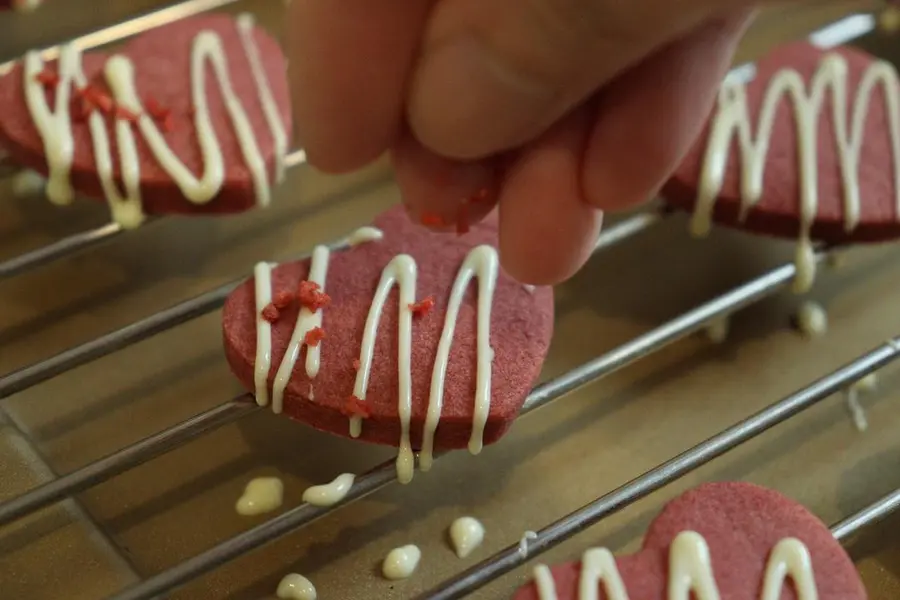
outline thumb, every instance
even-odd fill
[[[663,44],[691,30],[715,14],[748,2],[740,0],[626,0],[443,0],[437,3],[424,38],[421,58],[412,78],[408,103],[408,119],[413,132],[425,146],[438,153],[455,159],[473,159],[514,148],[536,137],[616,75],[636,63]]]

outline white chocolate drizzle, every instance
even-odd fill
[[[383,239],[383,233],[380,229],[370,226],[365,226],[356,230],[346,239],[349,246],[354,247],[363,243],[379,241]]]
[[[309,579],[299,574],[292,573],[283,577],[277,588],[276,595],[280,600],[316,600],[317,596],[317,592],[315,587]]]
[[[827,333],[828,325],[828,316],[826,311],[820,304],[810,301],[804,301],[798,309],[796,316],[797,327],[803,336],[811,339],[820,337]]]
[[[525,531],[520,539],[517,550],[518,554],[523,558],[527,558],[529,550],[529,542],[532,540],[537,539],[537,533],[533,531],[529,530]]]
[[[211,66],[235,133],[245,164],[250,172],[258,206],[266,206],[270,203],[271,187],[264,158],[244,107],[233,88],[222,40],[216,33],[206,29],[194,37],[191,53],[191,92],[197,140],[203,159],[203,174],[198,179],[171,149],[154,120],[145,110],[137,92],[133,61],[122,55],[113,55],[105,63],[104,76],[117,105],[137,115],[136,124],[116,115],[113,124],[118,155],[117,159],[124,188],[121,192],[115,180],[111,138],[104,115],[98,110],[92,111],[87,120],[92,140],[96,171],[113,219],[124,228],[132,228],[141,224],[145,218],[140,191],[141,163],[135,133],[137,128],[157,162],[173,180],[187,200],[198,205],[211,201],[222,189],[226,173],[221,147],[211,120],[206,89],[207,64]],[[75,151],[70,107],[73,85],[83,89],[88,83],[83,70],[81,50],[73,43],[60,48],[54,109],[48,105],[43,84],[37,79],[45,65],[39,52],[29,52],[24,58],[23,70],[25,99],[31,117],[43,143],[48,169],[47,196],[55,204],[69,204],[75,195],[70,176]],[[257,97],[274,140],[277,183],[281,181],[288,142],[286,129],[274,100],[254,39],[252,16],[244,14],[237,18],[236,27],[257,88]]]
[[[670,545],[666,600],[722,600],[715,578],[709,549],[703,537],[696,532],[685,531],[678,534]],[[784,538],[777,543],[771,551],[764,571],[759,600],[779,600],[789,578],[793,583],[798,600],[818,600],[818,596],[810,554],[805,545],[795,538]],[[614,556],[606,549],[588,549],[583,555],[578,590],[578,600],[599,600],[599,587],[603,585],[604,597],[608,600],[629,600],[627,589],[616,564]],[[534,570],[534,584],[540,600],[558,600],[554,579],[550,570],[546,565],[537,565]]]
[[[243,516],[252,516],[262,514],[279,508],[283,501],[283,483],[278,477],[261,477],[251,480],[246,486],[244,492],[236,503],[235,508],[238,513]]]
[[[845,390],[845,403],[855,426],[858,431],[863,432],[868,429],[868,422],[866,412],[860,401],[860,395],[874,392],[877,388],[878,384],[878,377],[876,372],[872,372],[855,382]]]
[[[272,408],[275,413],[280,413],[282,409],[284,392],[291,378],[296,363],[301,353],[301,348],[306,347],[306,361],[305,365],[307,376],[311,379],[315,378],[319,369],[321,350],[324,341],[320,341],[314,346],[307,345],[305,341],[307,333],[322,325],[322,309],[313,311],[303,305],[299,311],[294,329],[283,358],[275,377],[272,394]],[[315,246],[311,261],[307,280],[318,285],[320,290],[324,291],[330,253],[328,246]],[[257,305],[257,310],[262,311],[266,305]]]
[[[433,460],[433,439],[440,417],[443,401],[445,377],[457,319],[467,288],[473,277],[477,277],[479,285],[477,319],[477,361],[475,399],[472,429],[468,446],[470,453],[477,454],[482,450],[483,433],[490,406],[493,351],[490,345],[490,324],[491,310],[499,268],[499,260],[495,249],[483,244],[473,249],[464,260],[453,286],[446,313],[444,326],[437,350],[432,377],[428,408],[423,432],[422,447],[420,454],[420,468],[424,471],[430,470]]]
[[[406,545],[401,547],[393,549],[385,558],[382,567],[382,572],[385,578],[392,580],[406,579],[414,573],[421,559],[421,551],[416,545]]]
[[[349,473],[343,473],[327,484],[313,486],[305,490],[302,497],[303,501],[314,506],[326,507],[331,506],[339,502],[345,498],[352,487],[355,480],[355,474]]]
[[[762,100],[755,137],[752,130],[746,83],[729,80],[720,89],[717,110],[712,121],[691,223],[691,232],[697,236],[706,236],[711,226],[713,208],[723,186],[732,138],[737,136],[741,165],[741,195],[740,220],[744,219],[761,198],[768,152],[778,106],[785,95],[791,100],[797,128],[797,150],[800,185],[800,230],[795,259],[796,271],[794,290],[799,293],[807,291],[815,279],[816,260],[810,234],[818,209],[818,123],[829,89],[832,97],[832,112],[836,148],[843,185],[844,229],[849,233],[857,227],[860,216],[860,157],[868,110],[877,87],[883,91],[887,109],[887,134],[890,138],[894,161],[895,207],[900,220],[900,82],[893,66],[885,61],[874,61],[864,72],[853,99],[852,114],[848,124],[848,67],[846,59],[838,53],[828,53],[822,59],[808,87],[799,72],[788,67],[773,74]]]
[[[481,545],[484,539],[485,531],[484,527],[477,519],[467,516],[456,519],[451,525],[449,531],[449,535],[455,551],[458,557],[462,559],[470,555],[475,549]]]

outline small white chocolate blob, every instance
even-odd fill
[[[811,339],[821,337],[827,332],[828,326],[828,317],[826,312],[822,306],[817,303],[810,301],[805,301],[799,308],[796,315],[796,323],[799,330],[804,336]]]
[[[14,176],[12,182],[12,189],[14,196],[22,198],[43,195],[46,184],[46,180],[43,176],[36,172],[31,170],[23,170]]]
[[[278,477],[261,477],[252,480],[246,485],[243,495],[237,500],[235,508],[239,515],[246,516],[254,516],[272,511],[280,507],[283,501],[283,483]]]
[[[284,600],[316,600],[317,594],[315,587],[310,580],[303,576],[295,573],[292,573],[285,576],[278,585],[276,594],[279,599]]]
[[[450,538],[457,556],[462,559],[470,555],[475,549],[481,545],[484,539],[485,531],[484,527],[477,519],[467,516],[456,519],[452,524],[449,531]]]
[[[724,316],[716,319],[707,324],[704,330],[706,336],[713,344],[721,344],[727,339],[730,326],[730,321],[728,316]]]
[[[406,579],[414,573],[421,559],[421,551],[416,545],[406,545],[401,547],[393,549],[385,558],[382,567],[382,572],[385,578],[392,580]]]
[[[345,473],[338,476],[330,483],[311,487],[306,490],[302,497],[303,501],[314,506],[325,507],[334,505],[344,499],[351,488],[355,480],[355,474],[349,473]]]

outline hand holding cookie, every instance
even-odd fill
[[[730,64],[735,45],[749,19],[746,1],[633,2],[537,0],[533,2],[457,0],[392,2],[305,0],[290,7],[290,72],[298,133],[313,165],[336,173],[357,168],[390,150],[406,204],[428,226],[455,223],[471,197],[489,197],[464,217],[474,222],[496,203],[500,206],[500,254],[505,269],[526,283],[554,283],[572,275],[587,258],[601,224],[601,211],[630,206],[649,198],[670,174],[699,131],[715,97],[716,87]]]

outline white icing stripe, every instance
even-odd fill
[[[539,564],[534,569],[534,580],[540,600],[558,600],[558,598],[552,573],[547,565]]]
[[[256,318],[257,324],[257,345],[254,370],[255,394],[256,401],[259,406],[264,406],[268,404],[268,377],[271,367],[272,340],[271,323],[262,317],[262,312],[272,300],[271,267],[267,262],[260,262],[255,266],[254,273]]]
[[[206,85],[206,64],[210,65],[218,83],[246,165],[251,174],[258,206],[269,205],[271,192],[265,162],[246,113],[232,86],[221,37],[210,31],[202,31],[194,38],[191,56],[191,89],[197,137],[203,159],[203,175],[198,179],[171,150],[151,116],[147,114],[137,94],[133,62],[121,55],[111,56],[104,67],[104,74],[114,99],[119,106],[137,115],[137,126],[156,160],[171,177],[187,199],[196,204],[203,204],[213,199],[221,190],[225,176],[224,159],[209,113]],[[56,204],[70,203],[75,194],[71,182],[71,168],[74,155],[70,101],[73,83],[83,89],[87,83],[82,67],[81,52],[75,45],[61,46],[55,107],[52,111],[47,103],[43,85],[37,78],[45,66],[39,52],[28,53],[24,59],[24,90],[28,109],[43,143],[49,172],[47,195]],[[118,190],[113,175],[114,170],[109,131],[100,110],[93,110],[88,120],[98,176],[114,220],[124,227],[137,227],[144,219],[139,186],[141,165],[132,125],[128,120],[116,117],[115,126],[119,165],[125,189],[123,194]],[[277,172],[280,177],[287,148],[287,133],[278,113],[253,40],[252,21],[243,16],[238,22],[238,31],[258,88],[258,96],[275,143]]]
[[[813,573],[812,562],[808,549],[802,542],[794,538],[787,538],[779,541],[772,551],[765,572],[762,595],[760,600],[778,600],[788,577],[792,580],[799,600],[817,600],[818,595]]]
[[[451,292],[442,333],[435,358],[427,414],[423,432],[422,448],[420,454],[420,468],[424,471],[430,470],[433,460],[433,445],[434,435],[439,422],[443,403],[445,378],[458,315],[467,289],[473,277],[477,277],[479,286],[477,320],[477,363],[475,399],[469,449],[472,454],[480,453],[483,443],[483,432],[490,408],[491,392],[492,349],[490,345],[490,330],[491,310],[499,267],[497,252],[492,246],[482,245],[470,251],[459,270]]]
[[[351,247],[370,242],[379,241],[383,239],[383,233],[380,229],[369,226],[362,227],[353,232],[348,238],[348,243]]]
[[[599,585],[603,585],[606,600],[628,600],[627,591],[617,568],[615,559],[611,552],[604,548],[597,548],[586,551],[583,556],[579,586],[579,597],[583,600],[599,600]]]
[[[409,433],[411,413],[411,378],[412,312],[409,306],[415,302],[417,271],[417,265],[412,257],[404,254],[396,256],[384,269],[373,300],[366,322],[360,352],[360,367],[357,373],[353,396],[365,401],[380,317],[392,287],[396,284],[399,288],[398,375],[398,412],[401,428],[401,437],[396,464],[398,479],[402,484],[412,481],[414,466],[414,457],[411,447]]]
[[[709,549],[704,539],[697,533],[688,531],[680,533],[671,543],[669,558],[668,599],[673,600],[691,600],[692,594],[699,600],[719,600],[720,596],[713,573]]]
[[[281,413],[284,392],[290,380],[302,347],[306,345],[306,372],[310,379],[314,378],[318,373],[322,341],[313,347],[305,344],[305,338],[307,333],[317,327],[321,327],[323,309],[319,309],[314,312],[306,307],[300,307],[293,332],[278,370],[273,384],[272,399],[272,408],[275,413]],[[324,291],[330,253],[327,246],[317,246],[314,250],[307,280],[319,285],[321,291]]]
[[[815,278],[815,261],[809,233],[818,211],[818,124],[828,90],[832,93],[832,115],[839,166],[842,176],[845,231],[850,232],[858,225],[860,214],[860,157],[868,111],[877,87],[883,91],[887,109],[888,129],[894,161],[894,184],[897,218],[900,219],[900,82],[893,66],[885,61],[874,61],[863,74],[854,96],[851,119],[847,123],[848,93],[848,66],[845,58],[838,54],[827,54],[821,61],[808,89],[800,74],[794,69],[781,69],[771,79],[761,102],[755,138],[752,131],[746,84],[733,81],[726,82],[720,91],[717,110],[713,119],[698,188],[691,228],[695,235],[704,236],[710,229],[714,205],[723,185],[732,137],[737,136],[741,165],[741,220],[756,205],[762,196],[765,166],[777,110],[784,96],[791,99],[796,123],[800,185],[800,217],[801,223],[796,261],[795,292],[807,291]]]
[[[283,180],[285,168],[285,160],[288,150],[288,141],[287,133],[282,123],[279,109],[272,95],[271,89],[254,38],[254,17],[248,13],[243,13],[236,18],[241,42],[257,87],[259,101],[263,109],[266,120],[273,137],[275,152],[275,181],[279,183]]]
[[[715,580],[709,549],[703,537],[694,531],[685,531],[678,534],[670,545],[666,600],[720,600],[720,594]],[[789,577],[793,582],[798,600],[818,600],[818,596],[810,554],[805,545],[795,538],[784,538],[777,543],[771,552],[765,569],[759,600],[779,600]],[[598,600],[601,583],[607,600],[629,600],[628,592],[617,567],[614,556],[606,549],[588,549],[582,557],[577,599],[582,600]],[[549,568],[539,564],[534,571],[534,583],[540,600],[558,600],[554,579]]]

